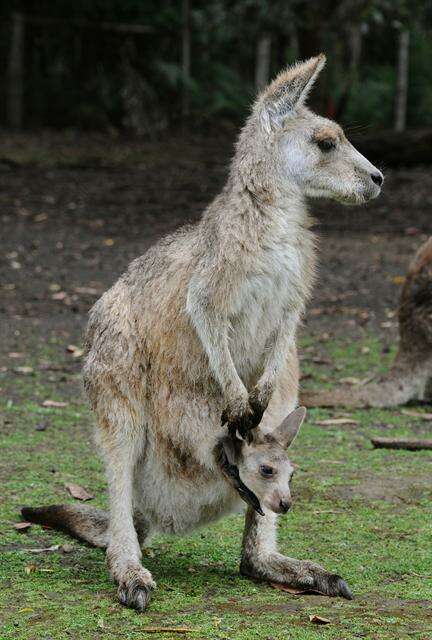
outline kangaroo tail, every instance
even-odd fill
[[[88,505],[62,504],[64,505],[54,505],[34,508],[28,507],[23,507],[21,511],[23,518],[27,521],[43,525],[66,532],[73,537],[86,542],[96,547],[107,548],[109,539],[108,534],[108,515],[106,512]]]

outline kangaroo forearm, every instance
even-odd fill
[[[270,394],[278,377],[285,366],[291,350],[295,342],[295,334],[299,317],[296,313],[296,315],[285,320],[285,321],[274,334],[272,343],[265,362],[264,371],[259,381],[259,385],[263,390],[266,386]]]
[[[208,358],[210,367],[212,372],[220,386],[224,395],[229,396],[236,395],[245,391],[244,385],[238,374],[229,350],[228,341],[228,321],[222,314],[218,314],[213,310],[211,315],[203,305],[195,302],[194,306],[189,305],[189,314],[204,350]]]

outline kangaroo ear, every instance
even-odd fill
[[[271,435],[285,448],[288,448],[292,443],[297,435],[304,420],[306,415],[306,407],[298,407],[285,418],[281,424]]]
[[[258,99],[257,104],[259,105],[260,119],[264,130],[268,132],[273,128],[280,127],[283,122],[284,118],[298,106],[304,103],[317,77],[325,65],[326,59],[325,54],[320,54],[319,56],[311,58],[307,61],[296,63],[280,73],[264,91]]]

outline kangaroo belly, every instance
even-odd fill
[[[244,504],[224,480],[219,470],[208,472],[195,472],[186,477],[179,475],[169,475],[163,465],[156,465],[151,461],[146,461],[138,471],[135,486],[135,505],[149,523],[152,530],[157,532],[169,534],[181,534],[212,522],[233,512],[241,510]]]

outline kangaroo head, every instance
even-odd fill
[[[257,510],[260,511],[260,505],[276,513],[286,513],[290,508],[292,503],[290,489],[290,481],[293,475],[294,469],[288,458],[286,451],[294,440],[306,415],[305,407],[299,407],[285,418],[281,425],[271,432],[262,432],[259,426],[254,430],[253,439],[249,444],[246,440],[226,438],[224,447],[229,463],[238,469],[239,477],[246,490],[253,492],[260,503]],[[252,504],[249,500],[245,500]]]
[[[259,196],[260,189],[269,200],[281,195],[296,193],[300,196],[331,198],[346,204],[362,203],[379,195],[383,181],[383,174],[353,147],[338,124],[315,114],[305,106],[305,101],[312,86],[325,64],[325,56],[322,55],[294,65],[281,73],[258,97],[253,107],[252,114],[241,134],[238,145],[238,166],[249,188]]]

